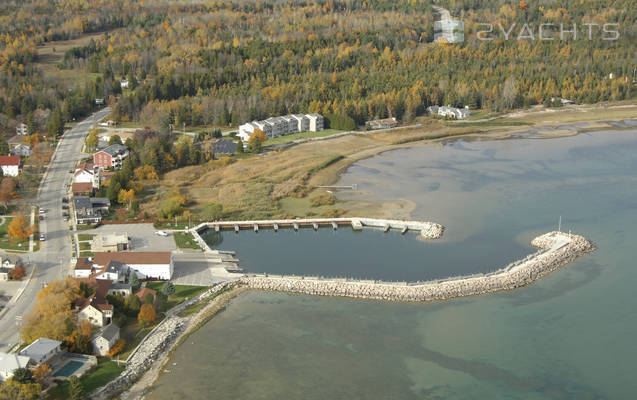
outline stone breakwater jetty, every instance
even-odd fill
[[[256,232],[260,229],[272,229],[276,231],[280,229],[290,228],[296,230],[310,227],[314,229],[321,227],[330,227],[333,229],[344,226],[350,226],[355,230],[361,230],[366,227],[382,229],[387,232],[392,229],[401,231],[402,234],[408,231],[416,231],[420,233],[420,236],[426,239],[438,239],[442,237],[444,230],[443,226],[435,222],[417,221],[383,219],[359,217],[348,217],[346,218],[317,218],[295,219],[265,220],[230,221],[204,222],[188,230],[203,249],[210,252],[218,252],[209,248],[199,234],[207,230],[213,230],[217,232],[224,230],[233,230],[237,233],[242,230],[252,230]]]
[[[533,239],[532,246],[539,247],[540,251],[490,274],[484,274],[418,283],[392,283],[369,281],[335,280],[326,280],[315,278],[272,276],[245,276],[240,279],[241,283],[252,289],[271,291],[278,291],[314,295],[348,297],[392,301],[419,302],[441,300],[514,289],[531,283],[561,266],[594,249],[593,244],[582,236],[567,234],[560,232],[550,232]]]

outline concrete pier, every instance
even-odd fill
[[[234,227],[235,232],[238,233],[240,229],[239,225],[237,224],[235,224]]]
[[[336,222],[332,221],[331,223],[333,230],[337,230],[338,228],[338,224]]]
[[[273,226],[274,231],[278,231],[279,228],[277,223],[274,223]]]
[[[299,230],[299,224],[295,222],[293,225],[294,230],[297,231]]]
[[[259,275],[243,276],[239,282],[252,289],[298,293],[313,295],[336,296],[398,301],[416,302],[442,300],[459,297],[476,295],[505,290],[510,290],[527,285],[565,264],[595,249],[593,244],[582,236],[566,234],[559,232],[550,232],[534,239],[532,245],[538,247],[540,251],[490,274],[478,274],[466,277],[458,277],[421,283],[392,283],[368,281],[357,281],[341,279],[335,280],[305,277],[279,277]]]
[[[259,225],[255,223],[253,226],[253,228],[254,232],[258,232],[259,230]]]
[[[409,229],[408,226],[404,225],[406,226],[403,226],[401,230],[401,234],[405,234],[408,230]]]
[[[362,221],[360,221],[356,219],[352,219],[351,223],[353,231],[354,230],[362,230],[363,226],[361,222]]]
[[[318,230],[319,227],[317,223],[315,222],[313,222],[312,225],[314,230]]]
[[[388,232],[390,230],[390,226],[389,224],[385,224],[383,227],[383,231],[386,232]]]
[[[215,224],[214,228],[215,232],[219,232],[220,231],[220,227],[219,224]]]

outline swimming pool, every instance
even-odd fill
[[[72,361],[74,360],[70,361],[57,371],[54,375],[55,376],[60,376],[69,377],[74,373],[81,367],[82,367],[83,363],[79,361]]]

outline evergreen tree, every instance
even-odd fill
[[[70,399],[73,400],[83,400],[86,398],[83,387],[82,386],[79,379],[75,376],[71,376],[69,379],[69,389]]]

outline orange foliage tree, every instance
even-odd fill
[[[144,326],[145,326],[152,323],[156,320],[156,314],[155,310],[151,304],[144,304],[140,309],[139,313],[138,314],[138,322]]]
[[[34,231],[31,227],[27,225],[23,216],[19,215],[19,216],[14,217],[9,225],[7,232],[11,238],[19,240],[23,240],[29,237],[29,235]]]
[[[120,353],[124,348],[126,344],[126,343],[125,339],[121,338],[120,337],[115,343],[111,349],[107,352],[108,356],[112,357]]]

